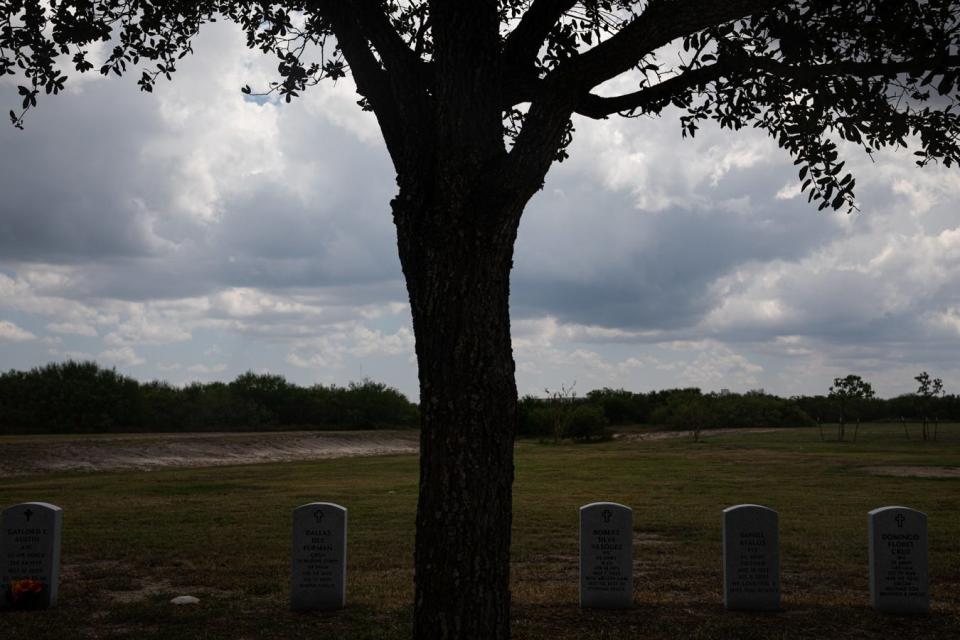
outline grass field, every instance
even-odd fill
[[[513,563],[514,637],[519,639],[736,638],[960,638],[960,477],[918,477],[874,474],[903,467],[960,467],[960,425],[941,425],[939,442],[907,441],[898,425],[866,425],[855,443],[821,442],[816,429],[721,435],[695,443],[687,438],[560,446],[522,441],[517,447]],[[388,456],[210,468],[32,475],[4,479],[0,486],[0,506],[31,500],[51,501],[65,509],[60,606],[49,611],[0,614],[0,639],[125,638],[326,638],[350,640],[408,638],[411,620],[413,527],[417,489],[417,457]],[[896,617],[879,614],[868,608],[866,512],[893,503],[920,509],[929,515],[932,611],[927,617]],[[292,508],[314,500],[334,501],[349,507],[348,608],[340,612],[296,614],[288,610],[288,565]],[[721,509],[745,502],[761,503],[780,511],[783,612],[769,614],[731,613],[722,609]],[[634,508],[635,608],[621,612],[581,611],[578,606],[577,508],[597,499],[621,502]],[[174,607],[168,599],[185,593],[200,597],[199,606]]]

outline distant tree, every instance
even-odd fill
[[[682,429],[686,427],[675,419],[676,415],[681,412],[685,406],[699,402],[703,395],[700,388],[682,388],[665,390],[657,393],[658,401],[656,408],[651,412],[650,423],[664,425],[672,429]]]
[[[647,422],[655,397],[655,393],[636,393],[622,389],[605,388],[597,390],[592,390],[586,394],[587,401],[601,407],[609,424],[616,425],[622,425],[637,424]]]
[[[608,422],[601,407],[589,404],[581,403],[576,405],[569,416],[565,435],[575,442],[584,442],[596,440],[604,440],[609,438],[609,434],[606,428]]]
[[[278,58],[279,77],[269,90],[289,101],[317,82],[352,74],[363,107],[376,115],[400,190],[391,203],[416,338],[422,430],[415,562],[414,637],[433,640],[464,639],[504,640],[510,636],[509,575],[514,440],[518,419],[509,312],[510,275],[521,216],[554,163],[565,158],[574,130],[572,118],[651,117],[679,107],[682,134],[690,137],[708,120],[732,131],[751,126],[767,133],[796,161],[801,189],[822,208],[854,209],[854,178],[843,170],[838,140],[872,150],[915,144],[918,164],[960,161],[958,99],[960,8],[956,0],[579,0],[195,0],[0,0],[0,73],[16,76],[17,108],[9,117],[17,127],[41,94],[62,92],[69,71],[120,74],[141,64],[140,88],[151,92],[159,76],[170,78],[204,22],[226,19],[240,25],[250,46]],[[105,42],[106,59],[91,61]]]
[[[549,388],[545,389],[545,393],[549,399],[553,414],[553,435],[555,443],[559,443],[567,434],[576,405],[576,394],[575,390],[576,380],[568,387],[562,384],[559,389],[551,392]]]
[[[929,418],[933,402],[943,393],[943,384],[941,378],[931,378],[928,372],[924,371],[914,378],[919,384],[917,395],[920,402],[922,425],[922,439],[926,441],[930,438],[929,423]],[[936,431],[934,431],[934,440]]]
[[[850,414],[858,409],[861,401],[875,397],[871,384],[865,381],[858,375],[850,374],[843,378],[835,378],[829,390],[829,396],[837,403],[839,412],[838,435],[838,441],[844,441],[845,435],[845,423]]]
[[[704,395],[690,398],[683,404],[678,407],[671,417],[669,425],[675,429],[689,429],[694,442],[699,442],[703,430],[716,428],[722,426],[716,409],[717,397],[713,395]]]

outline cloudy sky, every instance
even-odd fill
[[[26,132],[0,125],[0,369],[23,369],[65,359],[92,359],[142,380],[228,380],[247,370],[277,372],[300,384],[342,384],[368,376],[417,397],[412,330],[388,203],[396,187],[374,118],[358,109],[351,83],[318,86],[290,105],[243,98],[241,85],[267,86],[276,62],[246,49],[240,32],[228,24],[206,27],[172,83],[160,83],[153,95],[140,93],[131,78],[71,77],[66,95],[46,99],[28,116]],[[694,140],[682,140],[675,112],[660,119],[578,121],[570,160],[554,167],[521,223],[512,291],[514,348],[521,394],[575,383],[578,394],[603,386],[644,390],[696,385],[707,390],[762,388],[779,394],[824,393],[835,376],[860,373],[884,396],[914,391],[920,370],[943,378],[947,392],[960,391],[960,172],[936,167],[917,169],[908,151],[869,158],[854,148],[845,151],[857,180],[861,214],[818,212],[800,196],[794,168],[785,153],[759,132],[726,133],[708,125]],[[7,109],[17,104],[15,87],[4,79],[0,92]]]

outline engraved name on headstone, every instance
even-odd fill
[[[346,604],[346,569],[347,509],[336,504],[323,502],[316,502],[303,505],[295,509],[293,517],[294,522],[291,576],[291,607],[295,610],[322,610],[343,608]]]
[[[723,513],[724,606],[728,609],[763,611],[778,610],[780,606],[778,515],[776,511],[761,505],[743,504],[726,508]]]
[[[62,526],[62,509],[52,504],[40,502],[29,502],[12,506],[4,510],[0,516],[0,603],[0,609],[39,609],[54,606],[57,601],[59,581]]]
[[[906,507],[888,506],[868,512],[869,563],[871,603],[874,608],[883,612],[899,614],[926,613],[929,609],[927,516],[923,513]]]
[[[580,606],[588,608],[629,608],[633,603],[632,548],[632,509],[623,505],[610,502],[598,502],[585,505],[580,508]]]

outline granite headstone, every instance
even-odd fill
[[[740,504],[723,510],[724,605],[727,609],[761,611],[779,610],[780,606],[778,512],[764,506],[751,504]]]
[[[343,608],[346,604],[347,509],[337,504],[322,502],[316,502],[303,505],[295,509],[293,516],[294,524],[291,575],[291,607],[295,610],[323,610]]]
[[[585,505],[580,508],[580,606],[587,608],[629,608],[633,601],[632,509],[623,505],[610,502],[598,502]]]
[[[906,507],[889,506],[869,511],[868,518],[870,593],[872,606],[879,611],[896,614],[927,613],[929,608],[927,516],[923,513]]]
[[[4,509],[0,518],[0,609],[40,609],[54,606],[57,602],[59,582],[62,527],[62,509],[52,504],[41,502],[27,502]]]

